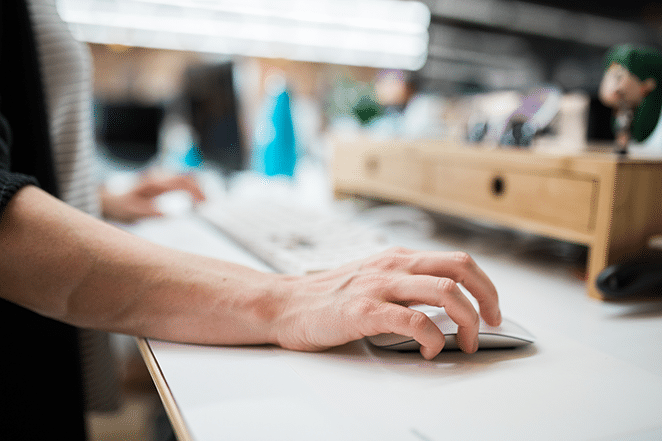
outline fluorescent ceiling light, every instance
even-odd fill
[[[205,52],[357,65],[416,70],[424,65],[427,55],[430,12],[421,2],[392,0],[189,0],[58,0],[58,9],[63,19],[67,21],[78,39],[89,42],[200,51]]]

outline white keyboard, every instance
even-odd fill
[[[361,259],[386,249],[388,245],[385,236],[377,230],[360,224],[345,215],[328,211],[315,210],[293,205],[289,206],[264,200],[247,202],[229,199],[205,204],[198,209],[199,215],[279,272],[294,275],[303,275],[334,268],[355,260]]]

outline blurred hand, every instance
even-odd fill
[[[194,202],[200,202],[205,200],[205,196],[194,177],[190,175],[160,175],[146,174],[137,185],[127,192],[119,194],[114,194],[102,187],[100,191],[100,198],[103,217],[108,219],[127,223],[131,223],[146,217],[159,217],[165,215],[157,208],[156,198],[165,193],[173,191],[185,191],[190,194]]]

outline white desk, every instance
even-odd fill
[[[430,243],[401,238],[402,245],[422,248],[467,249],[498,286],[503,314],[519,322],[539,338],[534,346],[520,350],[481,352],[471,355],[454,352],[443,353],[429,362],[416,353],[401,354],[374,349],[361,340],[321,353],[297,353],[274,347],[203,347],[148,340],[141,344],[179,438],[198,440],[480,440],[662,440],[662,303],[608,304],[586,297],[583,284],[560,265],[541,265],[517,259],[507,248],[501,252],[451,238]],[[172,219],[149,221],[131,228],[134,233],[166,245],[263,268],[262,264],[220,236],[213,228],[191,216]]]

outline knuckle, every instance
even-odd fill
[[[395,277],[390,274],[379,274],[374,278],[372,286],[373,298],[386,298],[390,296],[399,290],[399,285],[398,279],[400,278]]]
[[[472,257],[467,253],[463,251],[455,251],[453,254],[453,258],[457,263],[459,265],[463,267],[464,268],[470,268],[476,265]]]
[[[377,310],[377,306],[376,302],[372,299],[367,297],[361,297],[356,299],[352,304],[351,309],[351,315],[355,317],[364,318],[374,315]]]
[[[408,248],[400,246],[392,246],[394,247],[390,247],[387,251],[388,252],[399,255],[403,255],[408,254],[411,252]]]
[[[376,259],[377,260],[373,263],[382,270],[389,271],[396,270],[402,266],[402,258],[396,255],[390,254],[385,254]]]
[[[411,256],[411,251],[404,247],[392,247],[377,255],[372,259],[371,264],[380,269],[386,271],[392,271],[404,269],[410,264]]]
[[[473,310],[472,312],[473,324],[474,327],[478,328],[480,324],[480,317],[477,311]]]
[[[414,332],[418,333],[424,330],[428,325],[429,318],[423,313],[418,311],[414,311],[416,312],[410,316],[409,321],[409,326]]]
[[[457,284],[454,280],[447,278],[441,278],[437,279],[437,290],[444,292],[451,293],[456,291],[457,289]]]

